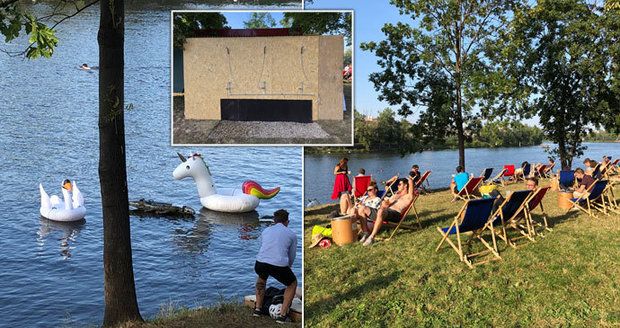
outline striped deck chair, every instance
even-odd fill
[[[365,195],[372,178],[371,176],[356,176],[354,177],[353,188],[353,193],[354,199],[357,199]]]
[[[540,227],[547,231],[552,231],[552,229],[548,227],[547,216],[545,212],[542,201],[550,188],[549,186],[544,188],[540,188],[533,193],[527,202],[526,206],[527,208],[527,214],[529,215],[529,219],[532,225],[533,230],[532,231],[534,235],[540,234],[540,236],[544,237],[543,233],[536,233],[536,227]],[[543,220],[542,222],[537,221],[533,219],[532,213],[536,208],[540,208],[541,216]]]
[[[480,176],[483,177],[483,183],[487,183],[491,177],[493,170],[493,168],[485,168],[481,174]]]
[[[501,260],[497,247],[495,232],[489,220],[495,198],[487,198],[489,199],[468,200],[461,209],[449,226],[445,228],[437,227],[437,229],[442,236],[441,240],[436,249],[437,252],[446,241],[455,251],[458,254],[460,261],[464,262],[469,268],[494,260]],[[486,249],[482,251],[474,253],[466,252],[461,241],[461,235],[466,232],[473,232],[465,244],[469,245],[475,239],[479,240]],[[490,254],[493,256],[482,261],[473,262],[473,259],[479,256]],[[483,233],[488,231],[491,236],[492,245],[483,238]],[[456,241],[449,237],[456,236]]]
[[[529,220],[529,216],[527,212],[526,204],[532,193],[533,192],[529,190],[514,191],[508,196],[492,216],[494,226],[501,226],[500,232],[496,234],[509,245],[514,248],[516,248],[515,240],[522,238],[526,238],[533,241],[532,225]],[[507,228],[514,228],[522,235],[511,239],[507,234]]]
[[[428,182],[427,180],[431,173],[431,171],[429,170],[426,171],[425,171],[417,182],[414,187],[416,191],[417,191],[423,190],[423,183],[426,182],[428,186]]]
[[[474,194],[479,191],[478,190],[483,178],[481,177],[471,177],[466,184],[456,195],[459,199],[465,200],[478,198],[479,197]]]
[[[575,186],[575,178],[574,171],[572,170],[570,171],[560,171],[559,176],[559,189],[565,191]]]
[[[415,193],[412,202],[405,209],[401,214],[400,219],[398,223],[386,221],[383,221],[383,225],[388,227],[392,227],[394,228],[391,234],[386,240],[390,240],[398,230],[400,228],[411,230],[421,229],[422,228],[421,224],[415,204],[420,194]],[[413,209],[415,219],[418,227],[416,229],[414,226],[407,224],[403,224],[408,214]]]
[[[590,186],[587,193],[578,198],[574,198],[570,199],[570,200],[573,205],[570,209],[567,210],[567,213],[574,208],[576,208],[586,213],[592,217],[597,218],[593,211],[595,209],[607,215],[608,215],[609,206],[606,201],[604,193],[606,190],[608,184],[608,180],[598,180]]]
[[[503,182],[501,181],[506,171],[506,168],[503,168],[497,175],[488,182],[488,184],[500,184]]]

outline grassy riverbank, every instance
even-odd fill
[[[498,243],[503,260],[488,263],[471,270],[458,260],[456,253],[447,245],[435,253],[440,237],[435,226],[447,226],[463,203],[452,203],[449,192],[443,191],[421,196],[416,204],[423,227],[420,231],[401,230],[393,239],[364,247],[360,243],[327,249],[308,249],[312,225],[329,223],[324,216],[336,207],[331,205],[308,209],[305,218],[305,284],[306,288],[305,317],[307,327],[358,326],[384,327],[389,326],[554,326],[616,326],[620,325],[620,242],[620,215],[595,219],[574,211],[567,213],[557,207],[558,192],[549,192],[545,197],[544,206],[554,230],[534,243],[524,243],[517,249],[512,249],[502,242]],[[523,189],[520,184],[507,186],[508,190]],[[616,187],[615,194],[620,196],[620,187]]]
[[[150,319],[143,323],[129,323],[120,327],[125,328],[185,328],[208,327],[229,327],[233,328],[238,327],[283,327],[268,316],[256,317],[252,317],[252,310],[248,307],[242,304],[234,303],[225,303],[213,307],[193,309],[181,308],[181,309],[172,307],[163,309],[155,318]],[[301,323],[288,323],[286,327],[301,327]]]

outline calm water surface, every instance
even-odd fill
[[[321,203],[334,202],[330,199],[333,188],[334,177],[333,170],[335,166],[342,157],[349,157],[349,169],[354,177],[360,168],[364,168],[367,174],[371,175],[378,181],[386,180],[398,173],[404,177],[408,172],[413,164],[418,164],[421,171],[432,170],[429,180],[431,188],[448,187],[451,180],[451,175],[455,173],[455,168],[458,164],[458,150],[444,150],[442,151],[427,151],[402,157],[391,154],[343,154],[305,155],[305,179],[304,196],[306,203],[315,199]],[[466,167],[468,172],[478,176],[487,167],[494,168],[494,175],[498,174],[505,164],[513,164],[518,167],[524,161],[531,163],[546,163],[549,156],[541,146],[533,147],[486,149],[466,149]],[[620,143],[586,143],[587,148],[584,157],[573,160],[573,167],[583,167],[583,158],[589,157],[599,161],[605,155],[611,156],[615,158],[620,157]],[[561,163],[557,162],[554,170],[559,169]]]
[[[0,201],[4,208],[0,217],[0,249],[0,327],[45,327],[99,325],[103,316],[102,219],[97,167],[98,163],[98,73],[77,70],[81,63],[97,64],[97,42],[98,12],[94,8],[65,23],[59,32],[60,44],[52,59],[28,61],[0,54]],[[217,186],[239,186],[246,179],[256,180],[265,187],[282,186],[282,190],[276,198],[261,203],[256,212],[246,215],[226,215],[202,210],[194,220],[171,220],[160,218],[131,218],[134,269],[139,306],[144,317],[153,317],[161,306],[170,303],[190,307],[208,304],[253,293],[254,280],[253,263],[260,244],[258,237],[266,225],[258,223],[258,218],[271,215],[278,208],[287,208],[291,214],[291,228],[301,237],[301,148],[170,148],[170,97],[169,10],[156,8],[133,10],[128,7],[126,29],[126,101],[134,106],[126,115],[128,182],[130,199],[144,198],[190,206],[197,210],[201,207],[194,183],[190,180],[175,181],[171,173],[179,162],[175,152],[201,151],[209,164]],[[59,224],[40,218],[38,184],[42,182],[49,194],[59,194],[62,178],[75,178],[85,196],[88,212],[84,224]],[[293,271],[301,278],[301,239]],[[18,45],[0,44],[5,49],[19,49]]]

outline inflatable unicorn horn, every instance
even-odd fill
[[[181,162],[173,172],[173,177],[178,180],[188,177],[193,178],[196,183],[201,203],[206,208],[215,211],[237,213],[253,211],[259,204],[261,199],[269,199],[275,197],[280,190],[280,186],[273,189],[264,189],[259,184],[251,180],[244,181],[241,188],[215,188],[212,176],[208,166],[200,154],[195,153],[186,158],[177,152]]]

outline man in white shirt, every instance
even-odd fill
[[[271,276],[286,286],[283,303],[281,309],[280,315],[276,318],[276,322],[281,323],[286,322],[288,318],[288,311],[296,291],[297,285],[297,280],[291,269],[295,259],[297,244],[297,237],[293,231],[288,228],[289,221],[288,218],[289,214],[286,210],[280,209],[274,213],[274,224],[263,231],[261,236],[262,240],[262,244],[256,259],[255,267],[255,271],[258,275],[256,283],[256,303],[253,316],[260,316],[264,297],[267,278]]]

